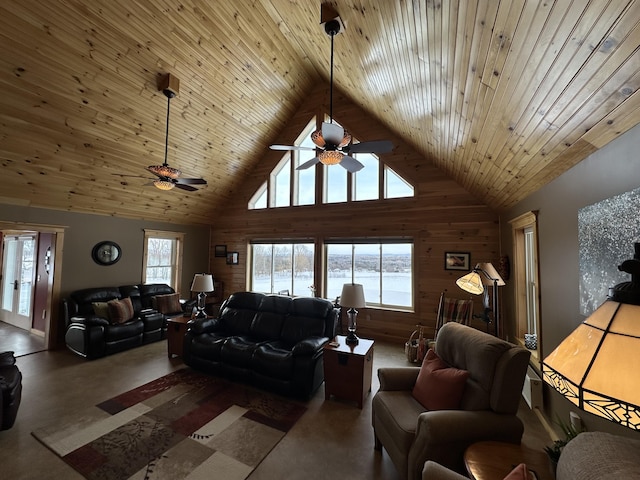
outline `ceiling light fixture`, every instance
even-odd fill
[[[176,185],[172,182],[164,180],[153,180],[153,185],[157,188],[164,191],[172,190],[175,186]]]

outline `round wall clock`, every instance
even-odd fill
[[[120,259],[122,254],[120,246],[116,243],[111,241],[102,241],[95,245],[92,250],[92,257],[94,261],[100,265],[113,265]]]

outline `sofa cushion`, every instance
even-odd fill
[[[121,300],[114,299],[107,302],[109,311],[109,319],[112,324],[121,324],[130,321],[134,316],[134,312],[132,303],[130,298],[126,298]]]
[[[158,295],[153,297],[152,304],[153,308],[161,313],[165,314],[173,314],[182,312],[179,295],[178,293],[171,293],[169,294]]]
[[[469,376],[467,371],[455,368],[449,367],[443,360],[439,358],[433,350],[429,349],[422,365],[412,392],[413,396],[426,408],[430,410],[450,410],[459,409],[465,386],[466,381]]]
[[[252,361],[252,366],[254,371],[265,376],[282,380],[288,380],[292,377],[294,359],[291,350],[279,347],[277,342],[260,345],[255,351]]]
[[[109,320],[110,318],[108,302],[92,302],[93,311],[96,316]]]
[[[112,324],[104,328],[104,341],[108,343],[131,339],[139,336],[141,341],[144,328],[143,322],[140,319],[119,324]]]

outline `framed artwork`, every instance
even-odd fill
[[[230,252],[226,254],[226,263],[230,265],[237,265],[239,262],[239,253],[237,252]]]
[[[445,270],[453,270],[466,271],[470,270],[470,252],[445,252],[445,257],[444,266]]]
[[[227,255],[227,249],[226,245],[215,245],[215,257],[226,257]]]

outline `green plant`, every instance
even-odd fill
[[[553,444],[544,448],[545,451],[553,463],[557,464],[563,449],[570,440],[574,438],[584,430],[582,429],[576,429],[570,424],[566,423],[559,418],[556,422],[565,437],[554,441]]]

